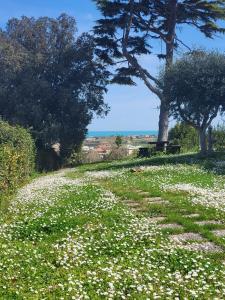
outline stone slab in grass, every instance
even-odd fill
[[[186,245],[182,245],[182,248],[187,250],[196,251],[201,251],[205,252],[214,253],[223,252],[223,249],[211,242],[206,242],[204,243],[194,243]]]
[[[145,196],[149,196],[149,192],[139,191],[139,193],[138,191],[139,195]]]
[[[125,204],[128,205],[126,206],[133,208],[140,207],[140,204],[139,203],[129,202]]]
[[[143,191],[144,190],[137,189],[133,190],[137,193],[142,193]]]
[[[147,198],[142,199],[149,202],[163,201],[165,201],[160,197],[149,197]]]
[[[131,208],[132,212],[135,213],[141,213],[145,212],[145,209],[141,207],[135,207]]]
[[[183,226],[179,224],[173,223],[169,224],[161,224],[157,225],[161,228],[159,229],[183,229]]]
[[[149,221],[155,223],[161,222],[165,220],[166,218],[162,216],[158,216],[160,217],[149,217]]]
[[[188,232],[190,233],[184,233],[180,234],[172,235],[170,237],[171,240],[177,243],[182,243],[193,240],[194,241],[201,241],[205,239],[199,234],[197,233]]]
[[[218,237],[225,237],[225,229],[220,229],[222,230],[214,230],[212,231],[213,233],[214,234]]]
[[[189,218],[197,218],[201,216],[197,213],[194,213],[192,214],[183,215],[184,217]]]
[[[151,197],[153,198],[149,197],[151,198],[144,198],[145,201],[149,203],[147,204],[162,204],[166,205],[170,203],[170,202],[159,197]]]
[[[165,201],[161,200],[163,201],[157,201],[153,202],[155,201],[149,202],[150,205],[167,205],[171,203],[169,201]]]
[[[211,220],[205,220],[203,221],[197,221],[194,223],[201,226],[208,225],[220,225],[223,223],[221,221]]]

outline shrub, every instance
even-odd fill
[[[78,152],[74,151],[67,163],[69,166],[73,167],[84,164],[91,163],[99,162],[103,160],[103,158],[99,155],[97,151],[93,150],[92,150],[88,152],[80,151]]]
[[[100,154],[96,151],[94,150],[89,151],[91,152],[86,153],[84,160],[84,163],[94,163],[102,161],[103,159]]]
[[[197,151],[199,148],[199,139],[197,131],[191,126],[183,122],[179,123],[177,123],[174,127],[170,129],[169,134],[169,140],[175,144],[177,144],[181,145],[181,151],[184,152],[193,151]]]
[[[34,145],[31,135],[24,129],[18,126],[14,127],[5,122],[0,121],[0,193],[13,190],[17,187],[23,182],[30,176],[34,169],[34,160],[35,156]]]
[[[107,157],[107,160],[119,160],[127,157],[128,156],[128,152],[126,148],[122,147],[118,148],[113,148]]]
[[[214,128],[212,133],[213,137],[213,147],[218,151],[225,150],[225,125],[216,125],[218,126]]]

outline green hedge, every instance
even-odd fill
[[[23,182],[30,176],[34,169],[35,154],[35,150],[34,143],[30,134],[24,129],[18,126],[14,127],[5,122],[0,121],[0,193],[14,190]]]

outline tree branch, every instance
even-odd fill
[[[181,107],[179,106],[178,110],[181,117],[186,123],[197,129],[198,128],[200,127],[196,124],[195,123],[192,119],[191,121],[188,117],[187,118],[183,111]]]
[[[149,81],[149,79],[153,81],[157,84],[159,84],[159,81],[154,77],[146,70],[142,68],[135,57],[131,55],[127,49],[128,47],[128,42],[131,28],[133,19],[133,7],[134,1],[130,0],[130,6],[131,6],[129,18],[127,24],[127,25],[124,29],[122,43],[122,48],[123,54],[126,58],[128,62],[131,65],[139,72],[140,76],[144,82],[145,84],[149,89],[151,91],[155,94],[161,99],[163,98],[162,92]]]

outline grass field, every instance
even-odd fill
[[[0,299],[178,299],[225,299],[225,156],[221,153],[207,160],[191,155],[186,155],[112,162],[81,166],[73,170],[65,170],[35,179],[32,183],[20,190],[17,196],[11,202],[7,211],[1,215],[0,226]]]

